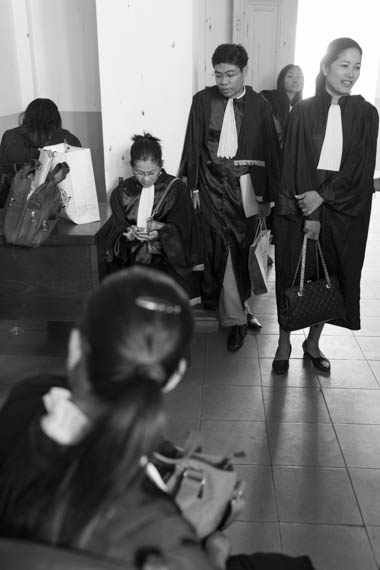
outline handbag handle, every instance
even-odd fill
[[[294,286],[298,272],[301,265],[300,279],[300,283],[298,293],[299,296],[302,296],[305,282],[306,253],[307,249],[307,242],[308,238],[306,234],[305,234],[299,258],[297,264],[296,270],[292,282],[292,286]],[[324,258],[319,240],[317,240],[316,243],[317,253],[316,257],[317,267],[318,269],[318,253],[322,264],[323,271],[326,279],[326,285],[329,289],[331,286],[331,282],[326,263]]]
[[[267,231],[266,221],[265,217],[259,217],[258,219],[257,226],[255,234],[254,241],[258,238],[259,234],[263,231]]]

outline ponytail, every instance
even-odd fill
[[[28,528],[33,529],[33,535],[54,544],[71,545],[79,545],[85,541],[90,527],[96,526],[97,521],[104,517],[108,507],[136,483],[142,475],[140,460],[142,456],[150,456],[162,437],[164,425],[164,415],[162,411],[162,394],[158,383],[153,379],[143,378],[142,374],[135,382],[129,382],[116,404],[114,402],[96,424],[93,429],[76,448],[74,461],[70,455],[59,476],[53,467],[41,483],[46,489],[53,488],[53,492],[38,509],[28,509]],[[61,480],[58,490],[48,482]]]

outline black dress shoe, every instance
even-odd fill
[[[314,367],[323,372],[330,372],[331,367],[330,362],[325,356],[313,357],[308,351],[306,347],[307,343],[306,339],[302,344],[304,355],[310,358]]]
[[[247,325],[234,325],[231,329],[227,339],[227,349],[232,352],[239,350],[243,346],[245,337],[247,333]]]
[[[262,325],[258,320],[252,313],[248,313],[247,316],[247,324],[248,328],[255,330],[260,330],[262,327]]]
[[[272,368],[275,374],[279,375],[283,375],[284,374],[288,371],[289,367],[289,360],[291,353],[292,349],[291,345],[290,347],[288,359],[277,360],[273,360],[272,364]]]

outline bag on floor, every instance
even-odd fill
[[[339,285],[337,278],[329,275],[320,244],[318,239],[316,243],[316,263],[317,279],[312,281],[305,282],[306,250],[307,250],[307,236],[305,235],[297,266],[291,287],[287,288],[283,294],[279,315],[279,323],[282,329],[286,331],[293,331],[330,321],[335,319],[344,318],[345,314],[345,308]],[[319,279],[319,265],[318,256],[321,262],[324,274],[323,278]],[[297,276],[300,271],[300,278],[298,286],[296,283]]]
[[[251,284],[251,288],[255,295],[260,295],[268,292],[267,277],[268,258],[271,233],[267,228],[264,218],[259,218],[258,224],[254,240],[249,249],[248,266],[249,273]]]
[[[40,171],[37,175],[36,186],[41,183],[46,172],[50,171],[59,163],[66,162],[70,168],[70,173],[61,185],[61,188],[67,200],[67,205],[61,215],[78,224],[88,223],[100,220],[99,208],[94,175],[90,148],[74,147],[64,143],[48,146],[41,149],[39,160],[42,166]]]
[[[5,206],[4,227],[4,235],[7,242],[16,245],[31,247],[37,247],[47,239],[56,225],[63,206],[60,186],[70,170],[66,163],[61,163],[55,167],[53,171],[47,175],[45,182],[34,189],[32,184],[37,162],[35,161],[22,167],[14,176]]]
[[[199,538],[203,539],[217,530],[224,529],[232,523],[244,507],[244,482],[239,480],[230,458],[205,454],[198,451],[193,451],[171,446],[175,451],[174,456],[169,457],[160,453],[155,453],[155,462],[165,486],[165,490],[171,494],[185,517],[193,526]]]

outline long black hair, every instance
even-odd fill
[[[37,148],[49,144],[51,138],[56,130],[62,128],[62,120],[57,105],[51,100],[47,98],[37,98],[30,103],[20,117],[21,124],[23,132],[32,146]]]
[[[302,73],[301,69],[298,65],[294,64],[288,64],[281,70],[277,78],[277,91],[282,93],[286,93],[284,86],[284,80],[286,75],[289,71],[293,69],[298,70]],[[303,96],[303,88],[298,92],[296,93],[291,103],[293,107],[298,101],[302,100]],[[287,108],[287,113],[289,110]]]
[[[103,408],[99,419],[95,420],[91,430],[78,445],[72,446],[63,462],[59,460],[43,478],[45,499],[40,501],[34,496],[27,510],[29,536],[61,545],[78,545],[90,535],[110,507],[132,487],[142,474],[141,456],[149,456],[156,447],[163,434],[164,418],[161,396],[163,387],[174,372],[190,341],[193,327],[192,316],[186,293],[168,276],[153,269],[136,266],[109,276],[90,298],[79,325],[85,348],[85,357],[78,366],[76,372],[81,375],[83,366],[94,395]]]
[[[329,43],[326,53],[322,59],[320,63],[320,70],[316,78],[316,94],[322,93],[325,89],[325,75],[322,67],[330,67],[331,64],[338,59],[341,53],[348,49],[353,48],[357,49],[362,56],[362,49],[358,43],[354,40],[350,38],[346,37],[342,37],[336,39]]]

